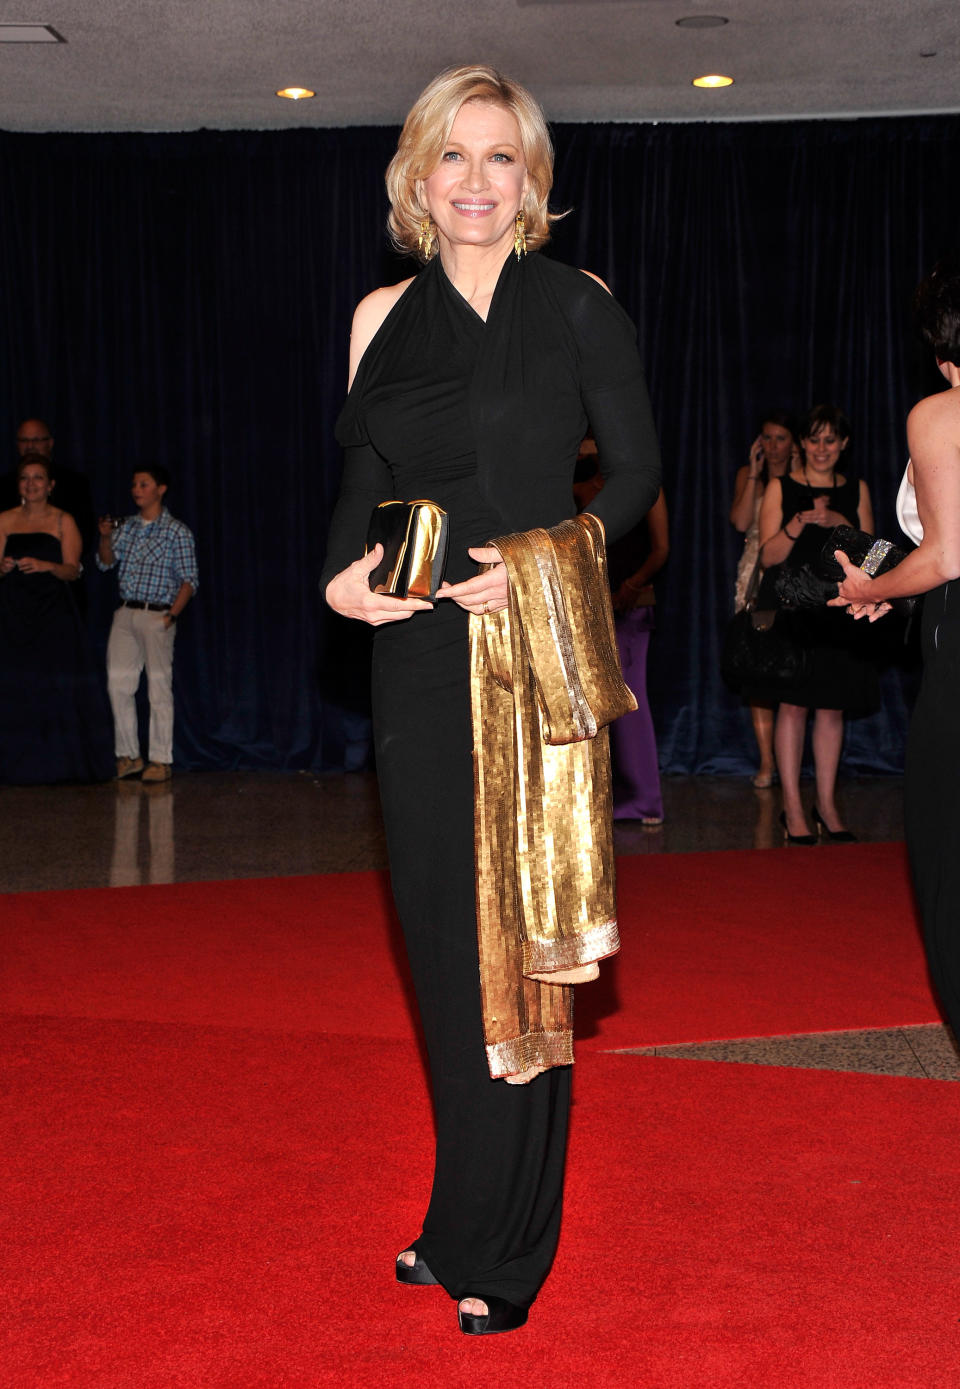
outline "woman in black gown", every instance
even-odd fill
[[[844,713],[859,715],[871,712],[878,704],[878,675],[849,624],[838,620],[842,615],[823,609],[793,615],[793,631],[809,655],[806,675],[794,686],[750,693],[779,701],[775,730],[775,749],[783,796],[781,822],[787,843],[814,845],[817,837],[809,831],[800,792],[800,776],[808,711],[814,710],[813,747],[816,787],[813,818],[818,832],[835,841],[851,841],[855,836],[842,825],[835,801],[836,778],[842,746]],[[838,472],[851,433],[845,415],[833,405],[813,406],[801,429],[802,464],[780,478],[772,478],[764,492],[759,521],[760,546],[765,570],[757,605],[761,609],[777,607],[775,584],[779,567],[816,564],[828,531],[839,524],[873,532],[872,502],[865,481]]]
[[[397,1260],[398,1281],[440,1284],[457,1300],[461,1330],[478,1335],[520,1326],[550,1267],[559,1233],[570,1085],[565,1067],[492,1081],[487,1066],[481,1021],[474,869],[474,802],[468,649],[468,616],[506,607],[508,579],[491,537],[557,524],[573,514],[572,481],[579,443],[590,424],[607,464],[608,482],[594,509],[614,539],[646,512],[658,492],[659,462],[647,395],[629,319],[595,278],[532,254],[548,239],[552,152],[542,112],[527,92],[486,67],[467,67],[441,74],[422,94],[409,115],[387,176],[393,240],[424,263],[415,278],[374,292],[356,310],[351,343],[351,391],[337,427],[346,462],[321,587],[331,608],[375,626],[373,693],[376,756],[395,899],[405,935],[429,1056],[436,1122],[435,1180],[421,1235]],[[361,559],[371,509],[393,498],[431,498],[451,517],[447,575],[437,606],[370,592],[368,577],[381,551]]]
[[[919,546],[895,568],[871,580],[838,552],[846,576],[834,603],[872,621],[887,610],[886,600],[924,594],[922,621],[923,679],[911,722],[907,747],[905,789],[906,835],[931,978],[955,1035],[960,1039],[960,715],[960,440],[960,257],[940,262],[918,288],[916,302],[919,325],[950,388],[921,400],[911,411],[906,425],[910,459],[898,499],[898,516],[905,531]]]
[[[17,469],[21,506],[0,513],[0,782],[8,784],[39,784],[71,781],[90,782],[106,780],[113,776],[112,721],[102,678],[95,662],[71,588],[80,573],[81,536],[72,517],[49,501],[55,487],[48,458],[26,454]]]

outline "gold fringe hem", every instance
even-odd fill
[[[521,970],[524,977],[533,978],[543,975],[547,976],[546,982],[558,983],[566,982],[555,977],[558,971],[576,970],[581,966],[599,961],[620,951],[620,942],[617,920],[612,919],[591,928],[581,934],[569,935],[557,940],[525,940],[521,942]]]
[[[533,1033],[500,1042],[486,1047],[490,1076],[495,1079],[521,1074],[534,1067],[538,1072],[556,1066],[574,1064],[572,1030],[552,1033]]]

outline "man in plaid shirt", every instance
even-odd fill
[[[170,779],[172,767],[173,717],[172,671],[176,620],[199,586],[193,534],[187,526],[172,517],[162,502],[170,480],[164,468],[150,466],[134,472],[131,493],[139,513],[116,524],[111,517],[100,518],[96,564],[104,572],[119,564],[119,588],[121,603],[114,616],[107,652],[108,688],[113,711],[118,780],[141,773],[143,782],[162,782]],[[149,756],[146,769],[140,754],[135,695],[145,668],[150,709]]]

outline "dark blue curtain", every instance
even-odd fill
[[[124,510],[131,470],[148,459],[164,463],[175,477],[168,503],[197,533],[202,588],[177,633],[177,758],[191,766],[339,766],[364,699],[367,635],[321,611],[315,585],[340,465],[331,430],[344,392],[351,307],[368,289],[410,272],[385,246],[382,178],[396,131],[364,129],[164,135],[0,135],[0,428],[10,439],[20,417],[39,414],[54,426],[59,461],[87,472],[98,510]],[[738,772],[750,763],[749,731],[742,710],[718,679],[717,651],[730,606],[739,543],[725,519],[735,469],[745,458],[761,407],[836,399],[852,417],[855,442],[847,457],[872,486],[880,531],[894,534],[893,501],[905,454],[903,422],[909,406],[938,379],[911,334],[908,300],[923,269],[957,240],[959,117],[750,125],[559,126],[555,206],[572,210],[557,228],[551,254],[601,273],[637,322],[663,445],[673,547],[662,589],[650,684],[666,770]],[[909,690],[898,633],[890,629],[884,711],[849,728],[847,766],[884,771],[899,767]],[[90,622],[102,643],[113,602],[112,580],[87,571]]]

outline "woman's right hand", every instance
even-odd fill
[[[757,477],[762,470],[765,458],[762,439],[762,436],[758,435],[753,442],[751,446],[748,461],[748,469],[750,476]]]
[[[0,574],[8,574],[16,568],[16,560],[8,556],[4,556],[0,561]]]
[[[417,611],[432,610],[433,604],[421,599],[400,599],[388,594],[372,592],[369,586],[369,576],[380,561],[383,552],[381,544],[377,544],[372,551],[339,573],[328,583],[325,593],[326,602],[339,614],[377,626],[408,619]]]

